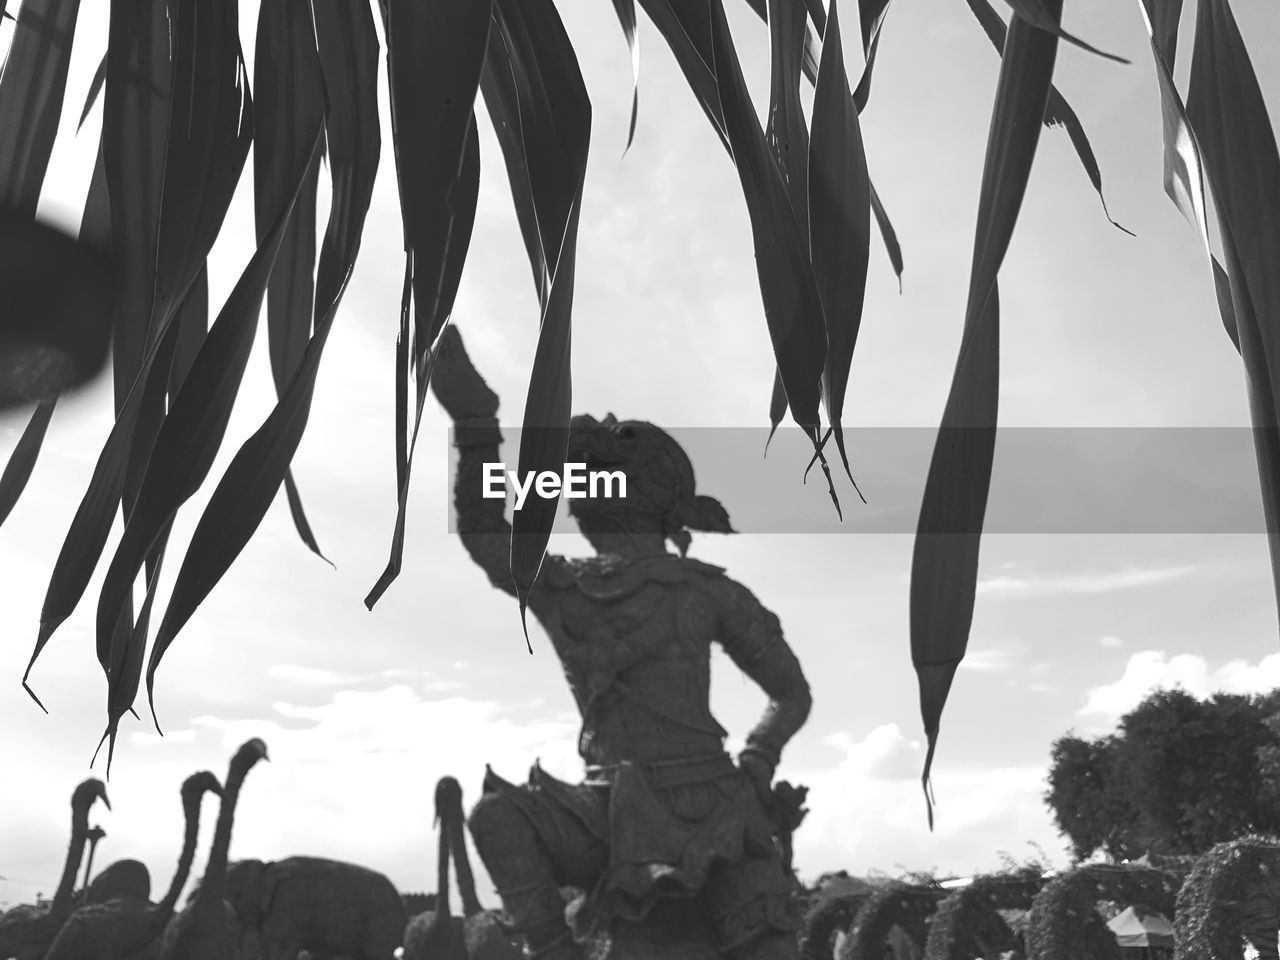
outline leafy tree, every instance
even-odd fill
[[[319,553],[289,465],[305,431],[319,364],[359,248],[381,146],[376,90],[384,42],[406,257],[404,296],[396,365],[396,479],[400,503],[387,566],[365,601],[372,607],[399,572],[416,425],[427,392],[433,347],[452,309],[474,222],[480,162],[475,112],[483,105],[497,132],[542,316],[520,451],[521,470],[562,469],[570,412],[570,338],[577,232],[591,127],[591,101],[554,0],[276,0],[260,5],[252,89],[244,67],[236,0],[113,0],[99,85],[104,125],[77,256],[64,256],[60,290],[39,289],[40,270],[7,272],[5,296],[28,296],[51,322],[65,313],[59,294],[100,280],[99,254],[110,255],[116,289],[109,313],[116,421],[52,572],[32,661],[80,602],[105,550],[117,509],[126,521],[98,600],[95,652],[108,681],[106,738],[110,741],[175,638],[247,543],[283,486],[300,538]],[[765,323],[778,362],[770,418],[776,427],[787,413],[810,439],[825,471],[828,436],[848,471],[841,428],[842,407],[862,312],[872,219],[900,270],[900,251],[868,168],[860,124],[889,0],[747,0],[770,30],[772,76],[765,128],[747,91],[722,0],[639,0],[641,8],[664,38],[739,176],[751,223]],[[1002,58],[981,185],[962,343],[926,484],[911,570],[910,640],[927,740],[926,786],[943,707],[968,641],[994,453],[999,393],[999,273],[1016,223],[1043,125],[1065,127],[1098,194],[1102,175],[1079,119],[1052,81],[1060,40],[1101,53],[1059,27],[1063,0],[1009,0],[1009,23],[985,0],[966,1]],[[1269,470],[1280,458],[1280,352],[1265,348],[1280,317],[1280,163],[1265,102],[1228,0],[1198,0],[1186,101],[1173,83],[1181,0],[1140,0],[1161,94],[1167,192],[1209,248],[1211,234],[1223,239],[1212,268],[1223,325],[1245,364],[1269,529],[1280,529],[1280,490]],[[0,1],[0,13],[17,20],[0,87],[0,207],[32,219],[61,116],[79,0]],[[151,637],[154,595],[176,513],[205,482],[222,442],[264,298],[278,403],[218,480]],[[211,326],[204,267],[253,146],[257,250]],[[101,336],[85,357],[51,342],[44,372],[74,366],[72,377],[34,377],[24,397],[39,403],[0,483],[0,519],[11,509],[31,473],[60,391],[106,350]],[[556,503],[539,501],[514,518],[511,572],[523,602],[540,569]],[[329,224],[316,251],[316,185],[323,148],[334,188]],[[635,53],[636,0],[613,0],[625,36]],[[857,36],[865,68],[856,83],[846,74],[843,46]],[[22,249],[31,234],[10,221],[0,229],[0,251]],[[1280,588],[1280,535],[1274,535],[1273,565]],[[810,116],[801,107],[806,82],[814,89]],[[23,348],[10,330],[0,349]]]
[[[1120,719],[1118,733],[1089,742],[1069,735],[1053,743],[1046,801],[1060,830],[1070,839],[1074,856],[1081,859],[1100,849],[1115,858],[1135,858],[1147,852],[1158,854],[1199,854],[1218,843],[1246,834],[1280,832],[1280,817],[1266,763],[1280,746],[1269,722],[1276,694],[1263,697],[1220,694],[1202,702],[1181,690],[1158,690]]]
[[[1132,814],[1120,791],[1114,788],[1117,778],[1113,770],[1116,753],[1114,737],[1108,737],[1093,741],[1068,736],[1057,739],[1052,746],[1048,789],[1046,799],[1059,830],[1071,841],[1073,857],[1083,859],[1099,848],[1117,860],[1132,853],[1125,844],[1124,833]]]

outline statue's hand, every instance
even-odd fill
[[[738,767],[750,782],[764,810],[771,815],[774,799],[772,785],[774,770],[773,765],[758,752],[747,748],[738,755]]]
[[[500,398],[488,386],[473,365],[463,345],[461,335],[453,324],[448,324],[440,335],[431,376],[431,388],[437,399],[454,421],[496,417]]]

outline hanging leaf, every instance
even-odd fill
[[[591,106],[573,49],[552,0],[499,0],[480,86],[503,152],[519,220],[539,296],[541,323],[526,402],[518,467],[521,475],[563,470],[568,443],[571,411],[570,338],[578,221],[590,141]],[[510,566],[528,644],[526,613],[529,595],[541,567],[559,499],[535,497],[513,516]]]
[[[4,523],[22,493],[31,474],[56,404],[56,399],[42,402],[38,405],[13,452],[0,478],[0,524]]]
[[[102,150],[111,212],[124,211],[110,219],[122,291],[117,301],[115,354],[119,376],[126,333],[151,330],[138,346],[145,348],[117,414],[57,560],[42,609],[40,632],[26,675],[55,630],[72,613],[90,579],[108,537],[117,502],[131,508],[135,500],[125,486],[132,460],[143,456],[136,483],[141,484],[154,436],[140,444],[140,414],[162,409],[175,342],[165,337],[171,320],[201,270],[218,232],[245,161],[252,133],[251,112],[236,32],[234,4],[224,5],[223,17],[204,18],[197,31],[192,0],[175,11],[175,42],[185,50],[197,42],[209,55],[181,63],[173,75],[180,96],[174,99],[172,128],[168,117],[169,95],[163,97],[165,141],[159,161],[152,162],[153,139],[125,137],[121,128],[149,130],[156,119],[150,100],[159,96],[153,89],[137,90],[151,74],[127,71],[157,43],[154,29],[163,31],[164,60],[168,63],[168,16],[162,6],[160,26],[153,21],[155,13],[126,2],[112,9],[112,28],[125,38],[110,50]],[[149,189],[137,168],[151,169],[163,184],[163,197],[157,197],[151,229],[161,232],[163,244],[147,233]],[[156,261],[148,267],[140,251],[152,250]],[[127,311],[145,309],[141,324]],[[233,60],[213,55],[227,52],[228,36]]]
[[[201,270],[173,322],[177,326],[172,360],[170,364],[167,391],[170,401],[177,396],[203,343],[208,327],[209,294],[207,267]]]
[[[20,9],[0,83],[0,209],[20,212],[34,217],[56,135],[63,103],[80,0],[26,0]]]
[[[853,95],[854,102],[859,114],[865,110],[869,97],[871,81],[883,23],[888,7],[889,0],[870,0],[860,4],[861,23],[865,64],[865,68]]]
[[[792,416],[817,447],[819,443],[819,387],[825,362],[826,340],[820,296],[808,255],[808,244],[801,232],[777,166],[767,148],[728,33],[721,0],[711,0],[713,45],[721,110],[750,215],[760,285],[769,329]]]
[[[901,249],[894,231],[873,184],[869,182],[870,202],[872,210],[888,254],[891,264],[898,279],[900,293],[902,288],[902,276],[904,265]]]
[[[782,380],[780,372],[775,365],[774,378],[769,409],[770,430],[765,445],[765,454],[767,455],[768,447],[778,427],[785,417],[788,405],[785,387]]]
[[[105,82],[107,66],[107,58],[104,54],[92,79],[77,127],[77,133],[79,132],[96,102]]]
[[[328,98],[325,128],[333,187],[330,216],[318,263],[315,332],[306,344],[293,374],[265,422],[240,448],[216,488],[198,524],[156,637],[145,676],[154,719],[154,681],[157,668],[176,636],[244,548],[260,524],[284,479],[307,424],[321,357],[348,282],[353,271],[374,186],[381,149],[377,104],[377,62],[379,50],[373,20],[368,8],[334,0],[316,0],[314,10],[321,68],[326,90],[353,90],[351,98]]]
[[[870,249],[870,184],[858,114],[849,90],[835,0],[831,1],[814,102],[812,139],[809,150],[809,221],[811,256],[822,299],[828,345],[822,388],[830,424],[847,476],[853,481],[842,429],[843,407],[864,304]]]
[[[612,0],[628,46],[632,62],[633,84],[633,96],[626,148],[630,147],[633,142],[638,113],[638,92],[640,61],[640,54],[635,5],[635,0]]]
[[[706,14],[705,0],[640,0],[641,6],[668,44],[690,88],[725,148],[729,150],[720,107],[714,70],[709,23]]]
[[[252,131],[251,110],[238,36],[235,4],[208,5],[204,0],[178,0],[171,8],[174,52],[173,103],[166,153],[154,302],[160,358],[147,377],[146,391],[162,408],[181,325],[171,322],[205,264],[247,155]],[[108,741],[112,749],[120,717],[132,707],[140,682],[150,597],[138,624],[129,632],[117,628],[131,596],[133,583],[146,559],[148,592],[153,592],[175,511],[200,487],[220,448],[254,339],[262,295],[281,240],[274,235],[259,268],[261,274],[239,284],[204,341],[158,427],[139,485],[138,496],[104,581],[97,609],[97,644],[108,675]]]
[[[806,24],[804,7],[796,0],[768,0],[771,49],[770,63],[771,73],[770,101],[765,137],[786,187],[802,235],[808,235],[808,167],[809,137],[800,97],[801,59]]]
[[[324,119],[324,92],[310,1],[285,0],[261,5],[257,30],[254,170],[256,231],[259,244],[294,186],[291,180],[310,147],[309,136]],[[282,395],[293,374],[311,334],[316,260],[316,198],[319,168],[311,169],[288,227],[267,293],[269,352],[277,398]],[[291,470],[287,472],[284,483],[291,515],[301,540],[317,555],[324,558],[306,516]]]
[[[120,602],[130,588],[146,554],[156,543],[162,545],[178,508],[199,488],[213,463],[225,432],[251,348],[268,280],[299,193],[310,168],[318,163],[322,137],[317,129],[310,157],[297,179],[298,188],[251,259],[209,331],[159,433],[135,514],[128,524],[104,582],[98,609],[97,629],[100,640],[111,637]],[[132,704],[140,685],[142,658],[146,643],[145,625],[140,622],[127,640],[125,651],[113,642],[109,660],[120,672],[109,672],[109,701],[115,705],[108,721],[108,741],[113,744],[119,719]]]
[[[1132,63],[1128,59],[1102,51],[1067,32],[1061,28],[1057,15],[1052,12],[1048,0],[1006,0],[1015,12],[1026,22],[1082,49],[1107,59],[1126,65]]]
[[[913,554],[910,588],[910,625],[912,660],[918,676],[922,716],[928,744],[923,776],[930,830],[933,822],[929,778],[942,712],[955,672],[965,653],[974,609],[980,541],[994,457],[999,389],[999,314],[997,277],[1015,225],[1037,147],[1057,50],[1057,36],[1016,18],[1010,27],[1004,51],[983,170],[974,253],[959,357],[927,477]],[[1060,13],[1062,0],[1045,0],[1046,7],[1056,18]]]
[[[492,2],[460,0],[423,4],[415,0],[393,0],[388,5],[388,76],[406,255],[406,284],[397,349],[396,467],[397,483],[397,513],[388,565],[364,601],[370,610],[398,575],[401,567],[412,458],[430,377],[429,353],[453,308],[473,227],[479,186],[479,146],[473,111],[491,28]],[[416,378],[414,416],[410,427],[408,385],[410,371]],[[424,102],[436,105],[432,111],[421,109]],[[414,310],[411,328],[409,306]]]
[[[785,16],[798,24],[795,28],[803,39],[797,41],[799,48],[797,52],[801,57],[803,74],[812,83],[816,81],[818,62],[818,45],[806,22],[806,13],[810,14],[820,31],[825,27],[825,13],[821,5],[821,0],[780,0]],[[777,4],[779,0],[745,0],[759,17],[769,25],[772,33],[774,12],[770,5]]]
[[[1199,147],[1218,220],[1226,259],[1225,270],[1233,316],[1227,326],[1235,328],[1237,346],[1243,358],[1277,600],[1280,604],[1280,326],[1280,219],[1280,156],[1268,111],[1244,42],[1227,0],[1203,0],[1198,7],[1186,116]]]
[[[1088,138],[1076,113],[1055,86],[1051,88],[1043,120],[1046,126],[1052,127],[1061,126],[1066,130],[1086,174],[1099,197],[1106,217],[1117,228],[1132,236],[1132,232],[1118,223],[1110,216],[1103,191],[1100,169]],[[998,53],[1002,53],[1007,29],[1003,21],[986,0],[967,0],[968,5]]]

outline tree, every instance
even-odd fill
[[[365,601],[372,606],[398,574],[417,419],[426,395],[433,347],[450,315],[474,220],[479,162],[475,109],[480,98],[498,134],[542,314],[520,455],[521,471],[562,469],[570,410],[570,336],[577,227],[591,121],[590,99],[553,0],[378,0],[282,0],[262,5],[251,99],[234,0],[114,0],[101,79],[104,128],[80,243],[114,258],[112,332],[116,422],[51,576],[32,662],[80,601],[105,548],[117,506],[126,521],[97,604],[97,655],[108,681],[107,741],[146,681],[149,697],[164,653],[249,540],[282,485],[302,540],[319,553],[289,466],[305,429],[318,367],[359,247],[381,141],[375,105],[382,19],[406,254],[404,301],[396,366],[398,515],[386,570]],[[831,436],[848,474],[840,418],[861,315],[873,215],[898,265],[901,255],[867,167],[860,124],[889,0],[861,0],[855,7],[865,69],[855,85],[845,71],[840,24],[854,22],[855,5],[815,0],[747,0],[768,23],[773,57],[768,126],[762,128],[742,75],[721,0],[639,0],[664,38],[738,172],[751,221],[763,307],[778,366],[770,417],[776,427],[787,412],[810,439],[830,483],[824,445]],[[1008,26],[986,0],[966,0],[1002,58],[982,181],[963,340],[926,484],[911,571],[910,634],[927,742],[925,787],[944,705],[968,639],[995,443],[999,385],[999,275],[1044,124],[1065,127],[1099,195],[1102,176],[1079,120],[1051,81],[1060,39],[1100,54],[1059,27],[1062,0],[1014,0]],[[1280,490],[1270,472],[1280,453],[1280,354],[1265,347],[1280,316],[1276,219],[1280,210],[1280,164],[1265,103],[1227,0],[1199,0],[1187,102],[1172,82],[1182,3],[1141,0],[1161,89],[1168,193],[1208,245],[1213,231],[1227,244],[1212,266],[1223,322],[1246,367],[1269,530],[1280,524]],[[32,215],[60,116],[79,0],[24,0],[0,86],[0,206]],[[175,512],[209,479],[264,296],[279,404],[237,454],[206,507],[146,657],[155,590]],[[235,291],[209,327],[204,265],[253,144],[258,248]],[[511,573],[523,599],[538,574],[557,503],[551,498],[519,513],[514,524]],[[29,476],[57,398],[45,392],[0,484],[0,515],[14,504]],[[315,258],[315,196],[320,149],[326,151],[334,188],[330,222]],[[634,55],[636,2],[613,0]],[[800,91],[806,81],[815,88],[811,116],[805,117]],[[6,275],[9,295],[32,281]],[[1280,575],[1280,536],[1274,537],[1273,568]]]
[[[1154,692],[1120,720],[1118,733],[1091,742],[1067,735],[1053,744],[1046,801],[1060,830],[1070,839],[1074,856],[1081,860],[1100,848],[1113,858],[1133,859],[1145,854],[1201,854],[1216,844],[1246,834],[1280,832],[1280,810],[1275,806],[1264,761],[1280,744],[1267,722],[1276,694],[1260,697],[1220,694],[1201,702],[1180,689]]]
[[[1116,742],[1112,736],[1090,742],[1070,735],[1058,739],[1052,744],[1048,789],[1045,798],[1060,832],[1071,841],[1073,857],[1082,861],[1099,848],[1115,859],[1140,855],[1141,851],[1130,851],[1124,839],[1131,816],[1131,809],[1115,786],[1119,779],[1115,772]]]

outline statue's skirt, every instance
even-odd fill
[[[553,850],[560,830],[557,826],[567,811],[592,835],[609,845],[609,862],[577,920],[588,928],[617,919],[635,922],[644,919],[657,901],[664,898],[693,898],[703,894],[725,941],[737,941],[759,932],[760,926],[791,930],[799,925],[792,900],[793,882],[785,875],[770,824],[749,781],[725,753],[673,762],[653,763],[625,761],[606,767],[588,767],[588,779],[581,784],[565,783],[533,765],[526,787],[518,787],[487,770],[484,790],[498,792],[519,808]]]

